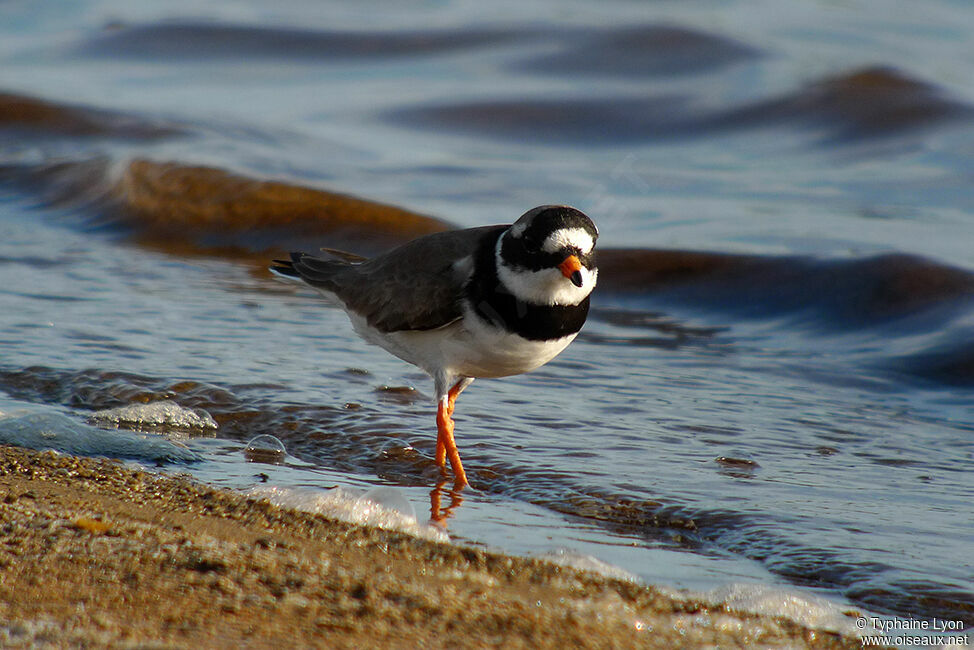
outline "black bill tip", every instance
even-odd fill
[[[582,288],[583,280],[581,272],[578,269],[571,274],[570,279],[573,284],[577,287]]]

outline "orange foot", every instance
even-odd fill
[[[455,478],[454,489],[458,490],[469,484],[466,477],[454,438],[454,424],[452,417],[457,397],[460,391],[460,381],[450,389],[446,399],[440,401],[438,405],[437,418],[438,435],[435,460],[445,475],[446,471],[446,460],[448,456]]]

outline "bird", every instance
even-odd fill
[[[269,270],[279,277],[308,285],[345,310],[355,331],[362,339],[425,371],[434,381],[437,406],[437,440],[435,461],[445,477],[448,458],[457,490],[469,485],[455,441],[453,415],[458,396],[477,378],[497,378],[525,373],[540,367],[562,352],[576,337],[585,322],[598,275],[594,251],[599,232],[592,220],[581,211],[567,205],[543,205],[529,210],[512,224],[485,226],[427,234],[370,259],[329,247],[321,249],[327,257],[292,251],[287,260],[275,259]]]

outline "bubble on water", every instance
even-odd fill
[[[268,434],[261,434],[251,439],[247,444],[244,453],[247,460],[251,462],[258,462],[272,464],[282,464],[287,454],[285,445],[275,436]]]

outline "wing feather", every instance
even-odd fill
[[[369,324],[383,332],[437,329],[461,317],[464,287],[473,267],[473,256],[479,245],[492,244],[507,226],[487,226],[479,228],[438,233],[422,237],[367,261],[352,263],[353,256],[334,255],[340,259],[328,260],[301,253],[292,253],[293,268],[306,283],[333,293],[351,310],[364,317]]]

